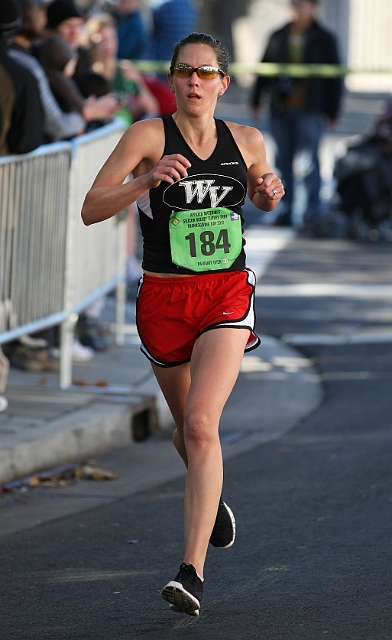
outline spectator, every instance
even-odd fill
[[[9,43],[21,24],[22,18],[20,8],[16,0],[1,0],[0,7],[0,75],[1,83],[0,112],[1,116],[0,121],[1,126],[0,133],[0,154],[16,153],[21,154],[29,152],[33,150],[44,142],[43,118],[44,115],[37,82],[32,74],[8,55]]]
[[[47,75],[51,89],[61,109],[66,112],[75,111],[82,111],[84,103],[84,99],[77,87],[76,83],[72,80],[77,60],[77,55],[75,51],[64,38],[58,35],[54,34],[45,40],[40,49],[40,61]]]
[[[294,176],[293,165],[295,159],[301,160],[300,165],[307,196],[307,203],[304,215],[304,229],[311,231],[320,213],[320,173],[318,156],[319,146],[325,126],[325,119],[333,126],[337,118],[341,95],[341,79],[328,79],[320,77],[300,78],[281,76],[274,78],[259,76],[255,84],[252,96],[252,104],[254,117],[259,118],[259,106],[261,94],[271,93],[271,109],[270,128],[276,143],[276,154],[275,163],[285,188],[286,194],[279,208],[275,224],[281,226],[292,226],[292,209],[294,197]],[[316,0],[291,0],[292,21],[271,35],[262,62],[287,63],[320,63],[339,64],[337,48],[334,37],[316,21]]]
[[[196,31],[198,15],[193,0],[162,0],[152,11],[152,17],[153,29],[151,38],[150,51],[149,57],[154,60],[168,61],[172,57],[174,45],[187,35],[192,32]]]
[[[108,94],[100,98],[90,98],[87,102],[80,92],[74,79],[72,78],[76,62],[76,53],[66,40],[57,34],[53,34],[42,43],[39,51],[40,61],[47,75],[52,92],[60,108],[65,112],[76,111],[83,115],[87,121],[99,119],[108,120],[113,116],[118,107],[117,102],[112,94]]]
[[[75,78],[75,82],[80,92],[84,98],[98,98],[109,95],[112,89],[111,84],[100,74],[98,74],[93,71],[86,71]],[[96,118],[87,123],[86,132],[94,130],[106,124],[108,120]]]
[[[93,16],[87,23],[88,34],[94,69],[102,73],[114,83],[114,89],[126,103],[130,101],[130,96],[134,96],[132,100],[133,104],[129,105],[134,120],[140,119],[142,113],[144,118],[155,114],[163,117],[174,113],[177,107],[175,97],[171,91],[165,77],[165,81],[147,74],[140,74],[129,60],[114,61],[113,56],[113,49],[116,43],[116,39],[113,30],[115,23],[111,16],[107,14],[102,14],[97,16]],[[123,58],[118,48],[118,37],[116,58]],[[113,77],[113,67],[116,67],[116,72]],[[128,119],[128,124],[132,123],[132,119]]]
[[[81,113],[77,112],[66,113],[61,110],[50,88],[46,74],[40,63],[32,54],[32,44],[35,39],[44,37],[43,26],[46,22],[46,18],[41,9],[41,5],[34,0],[23,0],[22,4],[23,16],[23,22],[18,32],[14,37],[9,51],[9,55],[33,74],[37,80],[44,112],[44,130],[46,141],[51,142],[70,138],[85,131],[86,124],[97,119],[107,117],[110,112],[110,106],[104,101],[93,101],[85,102]]]
[[[83,28],[84,22],[80,11],[72,0],[54,0],[48,5],[47,12],[47,29],[63,37],[77,53],[77,62],[74,75],[77,76],[86,71],[91,69],[91,58],[88,49],[82,46]]]
[[[95,97],[101,97],[111,93],[112,87],[110,82],[103,76],[91,70],[85,72],[75,79],[75,81],[81,94],[86,98]]]
[[[93,70],[100,74],[110,82],[117,98],[128,109],[128,126],[135,120],[159,115],[159,104],[148,88],[143,77],[129,60],[119,61],[117,57],[118,51],[118,41],[114,19],[108,14],[101,14],[90,18],[87,22],[87,32],[91,55],[93,62]]]
[[[117,32],[119,45],[118,48],[118,58],[123,59],[138,60],[145,57],[147,49],[148,38],[143,19],[140,13],[140,0],[117,0],[113,15],[117,24]]]

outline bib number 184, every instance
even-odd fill
[[[214,255],[217,249],[223,249],[224,253],[229,253],[231,245],[229,242],[228,233],[228,229],[221,229],[215,242],[215,235],[213,231],[204,231],[197,235],[193,232],[184,237],[189,243],[189,251],[191,257],[195,257],[199,254],[197,250],[199,244],[200,251],[203,256],[210,256]]]
[[[230,268],[242,251],[242,238],[241,219],[240,215],[226,208],[216,208],[173,212],[170,217],[169,226],[170,243],[172,260],[174,264],[196,272],[206,272]]]

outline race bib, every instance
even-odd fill
[[[173,263],[196,272],[223,269],[229,268],[239,255],[242,249],[242,232],[240,215],[227,208],[223,207],[175,212],[171,214],[169,224],[171,254]]]

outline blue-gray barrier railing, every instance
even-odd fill
[[[73,330],[78,314],[97,298],[113,289],[117,289],[116,339],[119,344],[123,341],[125,298],[125,223],[122,217],[115,217],[100,224],[87,228],[82,223],[80,212],[84,198],[98,171],[122,135],[124,127],[121,121],[116,121],[93,132],[76,138],[72,141],[45,145],[26,155],[0,156],[0,345],[9,342],[27,333],[32,333],[55,325],[61,325],[60,358],[60,388],[67,388],[71,383],[72,372],[71,353]]]

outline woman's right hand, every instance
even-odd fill
[[[157,188],[162,181],[168,182],[170,185],[188,176],[187,169],[192,165],[182,154],[172,154],[163,156],[150,172],[146,176],[149,188]]]

